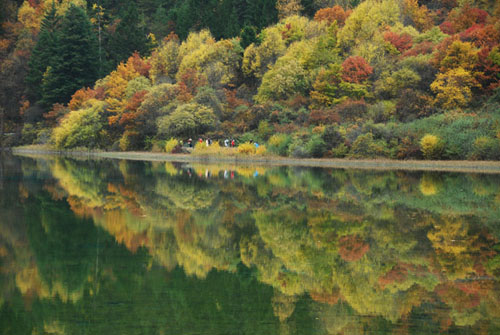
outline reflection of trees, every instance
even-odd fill
[[[238,277],[242,261],[261,282],[271,286],[274,293],[267,293],[268,311],[281,321],[281,333],[294,333],[300,331],[297,321],[304,301],[309,301],[320,325],[327,333],[355,333],[378,322],[389,327],[401,327],[424,314],[430,319],[429,306],[439,306],[440,311],[429,325],[434,333],[451,325],[477,327],[495,323],[491,319],[500,317],[496,307],[499,303],[498,267],[494,261],[500,252],[493,249],[500,236],[500,230],[494,223],[499,217],[497,197],[500,193],[498,176],[481,177],[458,174],[433,174],[288,168],[263,169],[254,177],[255,168],[237,169],[235,180],[224,179],[224,168],[212,167],[209,179],[200,165],[190,174],[175,164],[111,162],[94,163],[58,160],[50,165],[58,185],[45,185],[44,189],[28,182],[24,192],[29,194],[49,191],[55,200],[63,195],[80,217],[89,217],[136,257],[141,258],[147,250],[149,257],[146,268],[154,272],[157,265],[174,272],[179,265],[192,280],[203,278],[211,280],[215,269]],[[85,300],[84,288],[92,261],[89,255],[76,255],[68,241],[83,239],[92,240],[95,234],[84,219],[66,219],[61,203],[39,197],[46,211],[35,205],[27,213],[34,218],[39,214],[41,224],[30,228],[32,250],[41,255],[36,264],[24,267],[23,278],[40,278],[31,283],[26,279],[25,287],[34,287],[41,282],[52,283],[53,293],[61,296],[59,285],[76,296],[65,298],[68,302]],[[43,265],[50,248],[77,257],[80,265],[72,274],[53,276]],[[108,264],[105,280],[121,285],[124,278],[117,274],[115,265]],[[187,310],[186,297],[169,293],[174,301]],[[27,175],[39,168],[30,160],[22,172]],[[67,264],[68,260],[63,254],[56,254],[59,264]],[[73,233],[64,231],[69,224],[76,226]],[[171,311],[176,318],[183,319],[179,312]],[[145,293],[143,287],[134,294]]]

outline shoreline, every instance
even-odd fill
[[[297,166],[331,168],[365,169],[376,170],[398,170],[421,171],[432,171],[500,174],[500,161],[443,161],[419,160],[362,159],[297,158],[274,156],[216,155],[169,154],[165,153],[143,152],[135,152],[75,151],[63,151],[47,148],[25,147],[15,147],[11,149],[13,155],[32,157],[41,156],[63,156],[85,158],[119,159],[143,161],[178,162],[191,163],[244,164],[274,166]]]

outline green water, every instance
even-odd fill
[[[37,159],[1,156],[0,168],[0,334],[439,334],[500,334],[500,175],[390,171],[384,171],[187,164],[56,158]]]

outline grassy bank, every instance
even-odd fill
[[[486,173],[500,173],[500,162],[492,161],[452,161],[410,160],[402,161],[398,160],[376,159],[299,159],[275,156],[240,155],[233,151],[227,155],[221,154],[215,155],[173,154],[146,152],[113,152],[80,150],[64,151],[56,150],[49,146],[34,146],[13,147],[12,152],[16,155],[34,157],[53,155],[60,155],[84,158],[99,158],[153,161],[201,162],[227,164],[225,163],[237,164],[272,165],[276,166],[283,165],[318,167],[343,168],[366,169],[444,171]]]

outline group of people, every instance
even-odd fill
[[[224,141],[224,147],[229,147],[233,148],[236,147],[236,143],[235,139],[227,139],[227,137]],[[212,145],[213,142],[211,138],[207,138],[205,141],[207,147]],[[187,141],[187,144],[189,148],[193,148],[193,141],[190,137]],[[258,149],[259,145],[258,143],[251,140],[250,143],[255,145],[254,146]],[[200,137],[197,141],[201,144],[204,142],[202,138]],[[182,142],[181,140],[181,144],[182,146]]]
[[[224,146],[227,147],[236,147],[236,141],[233,139],[225,139],[224,142]],[[211,138],[207,138],[205,141],[207,147],[212,145],[213,143],[212,139]],[[187,144],[189,148],[193,148],[193,141],[190,137],[187,142]],[[198,141],[200,144],[204,142],[202,138],[199,138]]]

